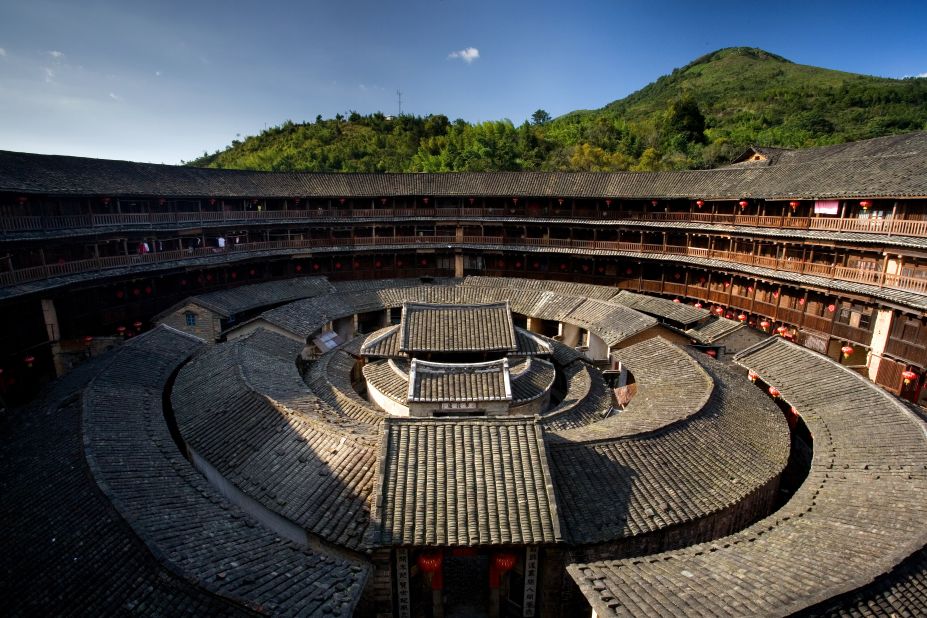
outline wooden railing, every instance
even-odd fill
[[[722,261],[761,267],[775,271],[808,274],[826,278],[904,290],[927,295],[927,280],[884,274],[878,272],[817,263],[778,259],[774,257],[671,245],[606,241],[533,238],[516,238],[496,236],[447,236],[379,236],[336,239],[301,239],[233,244],[224,249],[210,248],[189,249],[87,259],[19,269],[0,273],[0,286],[113,268],[142,266],[202,257],[214,257],[251,252],[285,250],[342,249],[399,246],[454,246],[465,245],[499,248],[507,250],[523,247],[647,254],[658,256],[671,255]],[[714,302],[727,302],[728,293],[711,291],[707,297]]]
[[[0,232],[15,232],[123,226],[141,226],[199,224],[218,222],[241,222],[303,220],[346,220],[368,218],[396,219],[413,217],[459,219],[487,219],[511,217],[529,220],[546,219],[581,219],[581,215],[574,215],[568,209],[545,213],[528,212],[523,209],[485,208],[453,208],[382,208],[360,209],[356,208],[214,211],[159,213],[0,217]],[[656,221],[712,224],[770,228],[802,229],[841,232],[852,232],[927,237],[927,220],[833,218],[825,217],[802,217],[718,214],[698,212],[657,212],[653,213],[606,211],[594,218],[612,221]]]

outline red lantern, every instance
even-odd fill
[[[386,202],[387,202],[387,198],[380,198],[380,203],[385,206]]]
[[[507,553],[494,554],[490,567],[489,584],[491,588],[499,588],[501,585],[501,577],[508,571],[514,568],[518,558],[513,554]]]
[[[651,202],[652,206],[656,207],[659,203],[659,200],[655,198],[651,200]]]
[[[904,384],[907,385],[917,378],[917,374],[913,371],[909,369],[903,371],[901,375],[904,381]]]
[[[854,352],[855,351],[853,347],[848,344],[841,348],[841,351],[844,359],[846,359],[850,357]]]
[[[383,263],[379,260],[376,260],[374,264],[375,268],[381,268],[382,264]]]
[[[745,200],[740,200],[738,203],[741,209],[745,209],[749,204],[748,200],[747,200],[743,199]]]
[[[353,263],[353,267],[354,269],[358,269],[362,266],[361,265],[359,261],[354,261]]]
[[[417,564],[422,572],[431,574],[431,585],[433,590],[441,590],[443,587],[443,575],[442,571],[443,555],[439,552],[428,554],[423,554],[418,557]]]
[[[675,272],[673,276],[674,279],[678,281],[680,278],[681,280],[681,273],[677,272]]]
[[[515,197],[513,197],[512,200],[513,204],[516,205],[518,204],[519,198]]]
[[[233,280],[236,279],[237,279],[237,272],[233,271],[230,275]]]
[[[522,263],[520,261],[516,261],[515,263],[515,267],[516,269],[520,269],[522,267]]]
[[[426,258],[422,258],[420,261],[420,265],[423,266],[423,267],[428,265],[428,262]]]
[[[535,269],[539,269],[540,267],[540,263],[536,261],[532,263],[532,268]]]
[[[134,288],[132,292],[134,296],[140,296],[141,292],[141,290],[137,288]]]
[[[784,325],[780,325],[776,330],[779,335],[782,336],[788,331],[788,328]]]
[[[167,200],[164,198],[159,198],[158,202],[160,206],[164,206],[165,205]]]
[[[396,261],[396,266],[398,267],[402,267],[404,264],[403,259],[402,261],[401,259]]]
[[[833,304],[829,304],[827,308],[828,312],[832,313],[835,312],[836,308],[837,307]]]
[[[717,358],[717,350],[715,349],[708,349],[706,352],[707,355],[712,358]]]
[[[505,265],[504,260],[500,259],[497,263],[498,268],[502,269]]]
[[[423,203],[427,206],[429,202],[429,198],[427,197],[423,197]]]
[[[564,202],[564,198],[558,198],[558,204],[562,206]]]
[[[212,281],[213,279],[213,275],[210,273],[206,275],[206,281]]]
[[[294,270],[297,272],[301,272],[303,268],[301,264],[297,264],[296,266],[295,264]],[[314,270],[318,270],[318,264],[313,264],[313,268]]]
[[[743,314],[738,315],[738,320],[743,323],[747,321],[747,317],[746,315],[742,313]]]
[[[768,390],[769,394],[775,399],[775,398],[779,398],[781,394],[779,390],[775,387],[774,386],[770,386]]]
[[[342,197],[343,198],[339,198],[339,204],[343,205],[346,201],[346,199]]]
[[[567,268],[567,264],[563,264],[562,262],[559,267],[561,271],[565,271]]]
[[[104,205],[109,205],[111,201],[111,198],[109,197],[103,197],[101,200]]]
[[[474,203],[475,202],[475,198],[474,197],[470,197],[469,199],[468,197],[469,204],[472,206]]]
[[[17,203],[21,206],[25,205],[28,201],[28,198],[24,196],[21,196],[17,198]]]
[[[607,199],[605,200],[606,206],[610,207],[612,203],[613,200],[611,199]]]
[[[582,267],[581,267],[584,272],[588,272],[589,268],[588,264],[583,264]]]
[[[798,301],[798,304],[802,306],[805,305],[806,301],[804,298],[800,298]]]
[[[758,374],[752,369],[748,371],[748,378],[751,382],[755,382],[758,377]]]
[[[795,210],[800,206],[800,202],[798,201],[791,201],[789,202],[789,206],[793,211]]]
[[[780,293],[778,290],[774,292],[772,296],[778,299],[780,294]]]
[[[143,322],[139,321],[135,321],[133,324],[134,328],[137,330],[141,330],[142,326],[143,326]]]
[[[724,314],[724,310],[723,307],[718,306],[715,310],[716,314],[719,315],[719,316]]]
[[[700,309],[703,307],[702,303],[698,302],[697,301],[694,305],[695,308]]]
[[[340,270],[342,268],[342,264],[340,262],[336,262],[334,265],[334,266],[336,270]]]
[[[210,198],[209,200],[209,204],[211,205],[215,205],[216,201],[216,199],[214,198]]]
[[[116,330],[119,335],[124,335],[126,331],[127,330],[125,326],[120,326],[122,325],[118,326]]]
[[[493,563],[500,571],[508,571],[514,568],[518,558],[514,554],[506,553],[499,553],[494,556]]]
[[[35,361],[35,357],[30,355],[24,358],[24,361],[27,367],[28,368],[32,368]]]
[[[186,279],[181,279],[180,281],[180,285],[182,286],[186,286],[188,283]]]
[[[254,269],[250,269],[249,271],[249,275],[251,276],[255,276],[256,274],[256,270]]]
[[[89,346],[92,342],[93,341],[93,337],[89,335],[88,335],[83,338],[83,342],[84,344]]]
[[[122,299],[124,296],[124,291],[122,290],[117,290],[115,294],[118,299]]]
[[[428,573],[433,573],[441,568],[443,561],[443,555],[440,553],[431,553],[429,554],[423,554],[418,557],[417,563],[421,571]]]
[[[859,203],[861,208],[865,211],[869,209],[872,206],[872,202],[868,200],[861,200]]]
[[[631,267],[627,267],[626,270],[626,274],[630,276],[631,275],[633,274],[633,270]]]
[[[764,319],[759,324],[759,325],[764,331],[769,328],[770,324],[770,322],[769,321]]]
[[[700,210],[704,205],[706,203],[703,201],[705,200],[699,199],[695,201],[696,205]]]
[[[672,301],[675,303],[681,303],[681,300],[678,298],[676,298]]]
[[[146,286],[144,289],[146,295],[151,295],[153,291],[153,288],[149,286]]]

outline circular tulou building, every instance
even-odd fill
[[[3,598],[10,614],[373,616],[911,616],[927,614],[927,424],[920,403],[927,362],[927,132],[807,150],[752,148],[727,167],[705,171],[612,174],[504,173],[373,175],[244,172],[0,152],[0,274],[2,434]]]

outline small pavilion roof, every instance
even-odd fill
[[[461,402],[512,401],[512,392],[507,359],[478,363],[434,363],[416,359],[412,361],[409,377],[408,401],[426,403]]]

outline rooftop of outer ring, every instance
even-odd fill
[[[780,199],[867,196],[927,196],[926,161],[927,131],[807,150],[764,167],[735,166],[715,169],[672,172],[624,172],[604,173],[518,172],[428,174],[340,174],[219,170],[0,151],[0,191],[53,194],[242,197],[343,196],[440,195],[476,196],[487,195],[525,195],[563,197],[605,196],[635,198],[683,198],[738,199],[749,197]]]

